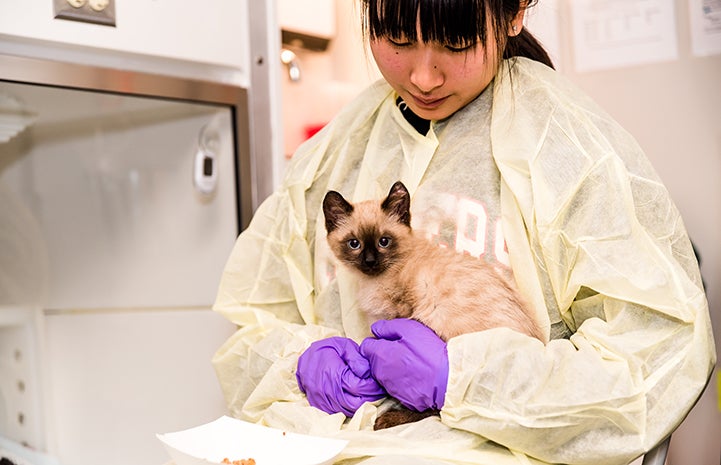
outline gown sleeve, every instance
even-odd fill
[[[323,129],[299,147],[290,164],[281,186],[259,206],[248,227],[238,237],[223,271],[213,309],[238,326],[238,330],[215,353],[212,362],[231,415],[255,422],[261,421],[265,411],[275,402],[299,402],[308,405],[305,396],[298,388],[295,373],[298,357],[313,341],[342,334],[341,326],[318,316],[318,288],[315,278],[314,248],[316,225],[322,199],[327,191],[329,176],[349,139],[348,132],[368,124],[371,115],[389,93],[387,86],[378,83],[365,90]]]
[[[259,421],[267,407],[277,401],[298,401],[306,398],[298,389],[294,374],[298,356],[312,341],[339,334],[337,330],[317,324],[314,309],[312,251],[307,237],[309,229],[306,214],[307,187],[302,178],[302,170],[309,169],[307,165],[299,166],[283,185],[260,205],[248,227],[238,238],[224,269],[213,309],[238,326],[238,330],[219,349],[214,356],[212,362],[230,412],[234,416],[255,422]]]
[[[460,336],[449,341],[450,377],[442,418],[447,425],[479,434],[509,448],[550,463],[626,464],[655,445],[681,423],[704,388],[716,359],[707,303],[694,254],[677,209],[634,140],[575,90],[558,88],[567,85],[539,66],[521,62],[514,68],[513,83],[534,82],[533,86],[516,85],[510,98],[508,85],[497,85],[492,132],[493,151],[507,187],[502,209],[516,212],[525,227],[524,240],[508,244],[509,252],[531,257],[525,263],[537,273],[545,273],[564,322],[574,333],[569,339],[552,340],[546,346],[536,340],[502,329]]]

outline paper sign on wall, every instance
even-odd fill
[[[701,56],[706,56],[716,54],[721,54],[721,0],[689,0],[689,5],[692,51],[694,55]]]
[[[572,11],[574,54],[575,67],[578,72],[583,72],[622,67],[678,59],[678,52],[674,0],[572,0],[571,5]]]

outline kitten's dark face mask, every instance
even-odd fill
[[[392,254],[395,245],[393,238],[389,235],[382,235],[376,230],[368,230],[357,235],[360,237],[351,236],[346,242],[346,251],[344,258],[363,273],[370,276],[375,276],[384,272],[390,263],[389,258]]]
[[[371,220],[364,221],[360,219],[368,214],[367,205],[360,204],[357,208],[344,199],[342,195],[334,191],[328,192],[323,202],[326,228],[330,239],[332,238],[334,252],[339,259],[368,276],[379,276],[392,265],[397,257],[397,242],[393,231],[399,227],[410,228],[410,196],[403,183],[397,182],[392,187],[388,195],[379,206],[372,210]]]

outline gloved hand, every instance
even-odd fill
[[[350,339],[342,337],[332,337],[312,343],[299,358],[297,366],[296,377],[300,390],[305,393],[310,404],[315,407],[331,414],[341,412],[350,418],[365,401],[374,401],[386,396],[384,389],[372,378],[368,361],[360,354],[358,344]]]
[[[419,412],[429,409],[441,409],[444,403],[447,386],[449,366],[446,343],[429,328],[416,320],[404,319],[380,320],[372,324],[371,331],[377,338],[367,338],[361,343],[360,352],[370,363],[372,375],[385,389],[391,395],[408,408]]]

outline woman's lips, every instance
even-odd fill
[[[427,98],[418,97],[412,94],[411,95],[416,105],[422,108],[427,109],[434,109],[444,103],[448,97],[434,98],[429,99]]]

